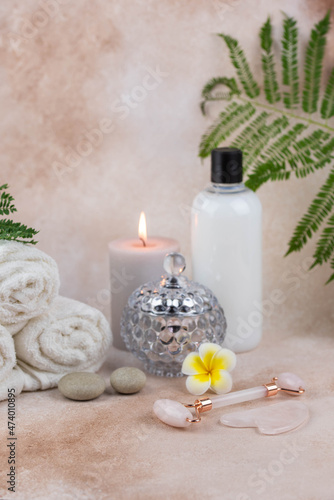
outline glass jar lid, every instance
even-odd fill
[[[164,268],[167,274],[163,276],[160,281],[147,283],[135,290],[129,300],[129,305],[146,313],[158,316],[162,315],[181,316],[193,316],[203,314],[212,310],[218,303],[217,299],[211,291],[206,287],[190,280],[182,274],[186,267],[186,262],[184,257],[180,253],[173,252],[166,255],[164,262]]]

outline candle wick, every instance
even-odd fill
[[[146,247],[146,243],[144,239],[142,238],[139,239],[142,241],[144,247]]]

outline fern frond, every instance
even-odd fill
[[[324,145],[323,145],[321,149],[323,154],[328,156],[334,149],[334,137],[332,137],[329,141],[329,142]]]
[[[321,129],[316,129],[318,130],[313,131],[309,136],[305,137],[293,145],[294,150],[291,154],[287,156],[287,160],[291,167],[296,170],[296,175],[301,177],[306,175],[302,174],[303,170],[301,169],[298,170],[299,163],[305,167],[315,166],[318,162],[316,157],[315,159],[311,154],[315,151],[321,152],[321,146],[323,145],[323,141],[325,141],[329,138],[329,134]],[[313,170],[311,169],[308,173],[309,173]]]
[[[272,27],[270,19],[270,17],[268,17],[266,21],[263,25],[260,30],[260,37],[261,47],[268,55],[271,51],[272,45]]]
[[[272,47],[272,28],[269,16],[267,20],[263,25],[260,32],[261,47],[263,51],[262,58],[262,67],[264,75],[264,89],[266,98],[269,103],[273,104],[280,100],[280,94],[278,90],[278,85],[277,78],[275,70],[274,57],[271,49]]]
[[[288,147],[295,142],[297,136],[307,129],[309,127],[306,125],[301,123],[297,123],[292,129],[285,134],[280,136],[274,143],[267,148],[261,156],[258,165],[262,162],[267,162],[271,161],[274,163],[283,163],[285,160],[291,153]]]
[[[327,284],[328,284],[334,280],[334,273],[332,273],[332,274],[326,283]],[[334,257],[331,261],[331,269],[334,270]]]
[[[243,105],[232,102],[219,116],[217,120],[209,129],[207,133],[203,135],[200,145],[200,149],[199,156],[203,158],[207,157],[215,147],[216,147],[236,130],[255,113],[255,108],[249,103]]]
[[[286,171],[284,163],[280,164],[275,163],[271,162],[266,163],[262,163],[255,168],[253,172],[249,176],[245,184],[249,188],[255,192],[261,185],[270,180],[286,180],[290,178],[291,171]]]
[[[324,119],[328,119],[334,116],[334,68],[333,68],[330,75],[325,91],[321,107],[321,117]]]
[[[286,255],[287,255],[294,251],[299,251],[312,236],[312,234],[316,232],[326,216],[328,216],[333,208],[334,202],[334,169],[333,167],[328,177],[308,209],[306,214],[302,217],[294,231],[293,235],[289,242],[289,247]]]
[[[316,151],[315,155],[318,161],[317,162],[315,166],[316,169],[320,169],[324,167],[327,163],[329,163],[334,159],[334,155],[332,154],[334,151],[334,137],[332,137],[327,143],[321,146],[319,151],[320,152]]]
[[[304,68],[305,76],[302,104],[303,110],[308,113],[312,113],[316,111],[320,90],[320,85],[322,70],[322,66],[326,42],[326,36],[328,32],[330,24],[330,12],[328,12],[324,18],[317,24],[316,24],[312,30],[310,40],[306,50],[306,56]]]
[[[240,91],[234,78],[220,77],[214,77],[205,85],[202,91],[202,97],[205,99],[209,99],[213,97],[218,98],[222,99],[221,94],[222,93],[218,93],[213,96],[212,91],[219,85],[224,85],[230,89],[230,95],[240,94]]]
[[[331,161],[332,157],[330,153],[334,150],[334,138],[325,144],[322,143],[328,139],[329,134],[320,129],[314,131],[308,136],[297,142],[294,139],[308,127],[303,124],[299,123],[285,134],[279,137],[277,141],[268,148],[261,156],[257,164],[258,166],[262,161],[266,162],[281,163],[285,161],[291,166],[297,178],[303,178],[321,168]],[[288,148],[293,144],[293,150]]]
[[[283,22],[282,54],[281,58],[282,64],[282,75],[283,85],[289,87],[283,94],[283,101],[286,108],[291,109],[295,108],[299,102],[299,86],[298,63],[298,30],[296,20],[286,16]]]
[[[33,236],[39,232],[34,229],[30,228],[18,222],[14,222],[8,219],[2,219],[0,222],[0,240],[13,240],[24,243],[36,244],[37,242],[33,240]]]
[[[232,143],[231,146],[243,150],[248,144],[252,139],[252,138],[263,125],[265,125],[267,119],[270,115],[266,112],[262,112],[240,133]]]
[[[320,147],[320,149],[315,151],[315,156],[317,160],[314,166],[315,170],[317,170],[321,169],[329,163],[334,159],[334,155],[332,154],[334,151],[334,138],[331,138],[328,142]]]
[[[296,177],[297,178],[301,178],[301,179],[306,177],[310,174],[316,172],[314,171],[318,169],[316,167],[310,160],[309,164],[302,167],[297,167],[299,168],[294,169],[294,173]]]
[[[231,100],[234,95],[238,95],[241,93],[234,78],[220,77],[214,77],[205,85],[202,91],[202,98],[205,100],[201,102],[201,109],[203,114],[205,115],[205,105],[207,101]],[[214,94],[212,94],[213,90],[218,86],[222,86],[222,85],[228,88],[230,92],[217,92]]]
[[[17,211],[13,203],[14,199],[9,193],[4,190],[8,189],[8,184],[3,184],[5,185],[0,186],[0,191],[2,191],[0,198],[0,215],[8,215],[9,213],[13,213]]]
[[[244,159],[243,164],[245,173],[255,163],[259,156],[271,139],[275,138],[285,128],[289,125],[289,120],[285,117],[278,117],[272,124],[264,126],[257,131],[251,139],[249,147],[244,147]]]
[[[312,268],[316,266],[316,265],[320,265],[329,260],[332,255],[334,251],[334,213],[329,219],[327,225],[324,229],[321,236],[318,241],[315,252],[313,256],[315,260],[311,267]]]
[[[254,79],[247,61],[243,50],[235,39],[227,35],[219,34],[219,36],[223,38],[228,47],[230,52],[230,56],[232,63],[236,69],[240,82],[242,85],[247,96],[251,98],[254,98],[258,96],[260,92],[259,86]]]

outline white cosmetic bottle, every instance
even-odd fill
[[[217,148],[211,152],[211,184],[197,195],[193,203],[191,228],[193,279],[205,285],[213,291],[224,310],[227,322],[227,332],[224,345],[235,352],[243,352],[253,349],[259,344],[262,334],[262,210],[260,201],[254,192],[244,186],[242,179],[242,152],[234,148]]]

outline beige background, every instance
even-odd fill
[[[0,103],[1,107],[0,138],[1,183],[8,182],[15,198],[20,220],[39,229],[39,247],[52,255],[59,264],[63,294],[95,305],[109,315],[107,242],[118,237],[135,237],[140,210],[145,210],[150,234],[174,237],[180,241],[183,252],[189,258],[189,208],[193,197],[209,180],[209,164],[206,159],[203,166],[197,156],[199,139],[219,109],[211,107],[207,119],[199,111],[200,91],[209,78],[220,75],[234,76],[224,43],[214,33],[224,32],[235,36],[245,48],[255,73],[260,69],[257,32],[269,13],[273,19],[275,40],[280,40],[282,11],[298,18],[304,48],[311,27],[333,3],[329,1],[275,0],[182,0],[59,0],[44,19],[38,2],[34,0],[2,0],[0,7]],[[307,372],[314,357],[320,357],[310,371],[323,370],[322,384],[327,384],[332,358],[321,359],[325,352],[333,352],[333,286],[323,286],[330,273],[328,265],[309,274],[305,270],[310,262],[314,244],[309,245],[299,254],[283,258],[292,230],[326,177],[323,171],[306,179],[265,185],[259,192],[264,210],[264,298],[268,299],[273,289],[282,289],[285,300],[281,306],[269,307],[266,317],[264,348],[243,358],[258,372],[259,356],[270,374],[270,366],[287,369],[294,363]],[[66,163],[67,154],[79,148],[86,133],[91,133],[106,118],[113,122],[112,131],[104,134],[100,144],[82,153],[75,164],[60,174],[57,165]],[[164,74],[144,97],[141,88],[156,67]],[[334,65],[333,54],[334,30],[331,30],[326,57],[326,72]],[[119,110],[121,97],[132,93],[137,96],[135,107]],[[144,486],[145,497],[128,489],[133,498],[154,498]],[[327,490],[318,497],[314,488],[309,498],[331,498]],[[280,343],[280,360],[268,347]],[[167,472],[159,469],[154,472],[166,484]],[[181,395],[181,381],[177,381],[175,397]],[[211,490],[212,496],[218,498],[218,482]],[[247,460],[235,455],[236,464]],[[47,447],[41,455],[46,458],[49,454]],[[136,475],[136,466],[132,464],[132,474]],[[297,498],[297,493],[284,499]],[[239,377],[247,385],[247,377]],[[202,477],[201,494],[205,490]],[[165,380],[163,392],[168,392]]]

